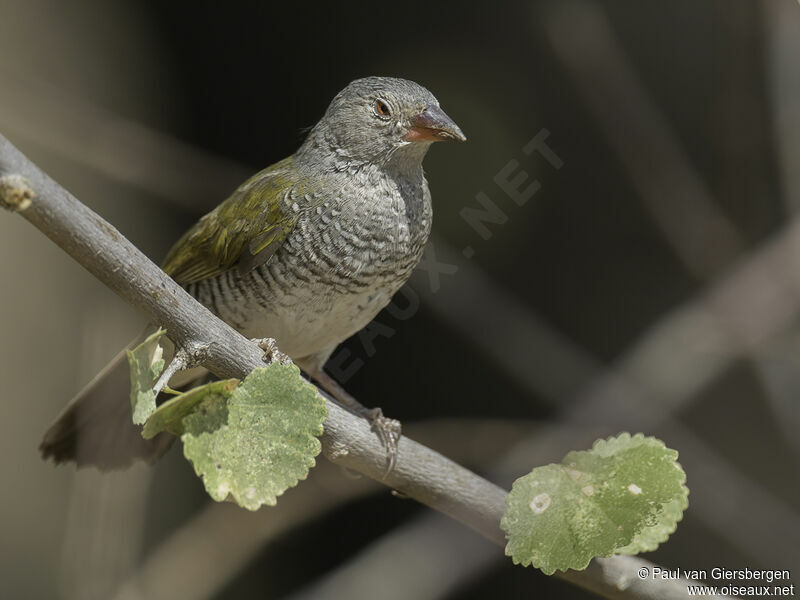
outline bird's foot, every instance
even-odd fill
[[[374,408],[370,409],[363,409],[362,415],[370,421],[371,429],[377,433],[386,451],[387,457],[387,468],[384,474],[384,478],[390,474],[395,467],[397,458],[399,441],[402,434],[402,424],[398,420],[385,417],[381,408]]]
[[[292,364],[291,358],[287,355],[279,351],[276,340],[272,338],[255,338],[250,340],[260,347],[264,353],[263,358],[264,362],[270,364],[276,362],[279,364]]]
[[[401,436],[401,423],[394,419],[386,418],[380,408],[368,409],[352,396],[335,380],[321,369],[310,369],[305,371],[312,377],[330,394],[341,404],[368,420],[372,430],[376,432],[386,451],[387,467],[383,477],[386,478],[393,470],[397,461],[399,440]]]

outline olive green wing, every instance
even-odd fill
[[[235,267],[244,273],[264,263],[276,252],[296,223],[298,212],[295,198],[302,200],[304,193],[292,164],[293,159],[290,157],[259,172],[244,183],[227,199],[215,209],[203,217],[172,247],[161,267],[180,284],[185,285],[212,277]]]

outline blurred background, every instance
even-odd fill
[[[292,153],[338,91],[354,78],[375,74],[408,77],[430,88],[468,137],[469,143],[436,145],[425,162],[434,200],[434,233],[428,262],[365,336],[350,339],[336,355],[337,374],[356,398],[402,420],[407,433],[504,486],[531,469],[624,430],[655,435],[679,451],[691,491],[689,509],[673,538],[646,558],[673,568],[799,568],[800,539],[800,414],[800,7],[795,0],[556,1],[307,3],[0,0],[0,131],[41,167],[158,261],[184,229],[255,171]],[[588,592],[513,564],[478,535],[321,460],[308,481],[257,513],[212,502],[176,448],[156,465],[105,475],[41,462],[36,449],[42,434],[67,400],[143,327],[144,320],[22,219],[0,214],[0,383],[0,464],[5,482],[0,519],[0,576],[6,598],[228,599],[239,598],[589,598]],[[525,203],[505,192],[503,182],[525,173],[530,187]],[[494,208],[493,220],[480,220],[480,197]],[[550,152],[529,151],[533,139],[545,142]]]

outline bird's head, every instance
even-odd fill
[[[320,122],[313,129],[307,144],[319,145],[322,141],[344,160],[354,163],[385,164],[394,160],[421,161],[430,144],[437,141],[452,140],[465,141],[466,137],[452,119],[441,109],[437,100],[427,89],[418,84],[408,80],[384,77],[369,77],[353,81],[334,98]]]

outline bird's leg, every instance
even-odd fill
[[[387,452],[387,468],[384,477],[391,473],[396,463],[399,440],[401,436],[401,424],[398,420],[386,418],[380,408],[368,409],[351,395],[337,382],[321,368],[307,373],[314,379],[341,404],[368,420],[372,428],[379,436]]]
[[[377,433],[386,450],[387,456],[387,468],[384,476],[385,478],[395,467],[402,427],[400,422],[394,419],[386,418],[380,408],[368,409],[351,395],[320,367],[311,368],[307,363],[303,367],[307,374],[319,383],[338,402],[369,421],[373,430]],[[252,339],[264,352],[264,361],[268,363],[277,362],[281,364],[291,364],[292,360],[289,356],[279,351],[276,342],[273,338],[264,338],[262,339]]]

